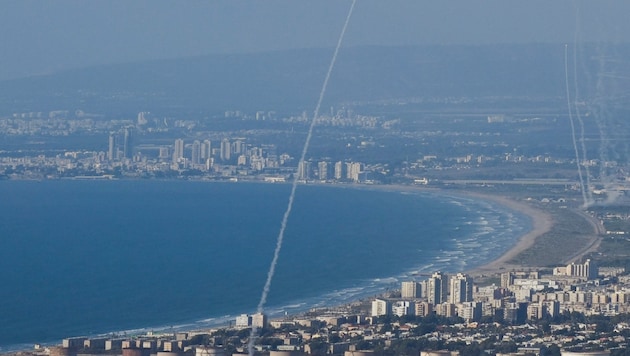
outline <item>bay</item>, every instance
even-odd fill
[[[69,181],[3,181],[0,186],[0,350],[10,350],[37,342],[55,342],[65,337],[152,329],[193,328],[224,323],[241,313],[254,313],[264,284],[291,187],[285,184],[221,183],[170,181]],[[435,193],[392,192],[307,185],[298,187],[266,309],[269,314],[304,311],[312,307],[339,304],[378,293],[420,273],[438,270],[453,272],[468,269],[496,258],[530,228],[529,218],[486,201]]]

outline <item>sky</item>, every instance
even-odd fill
[[[96,65],[222,53],[250,52],[334,46],[352,0],[217,0],[213,1],[137,0],[59,0],[51,1],[29,0],[3,0],[0,4],[0,80],[55,72],[59,70]],[[474,44],[573,42],[578,21],[580,40],[602,42],[630,42],[630,21],[625,20],[630,11],[630,0],[530,0],[526,1],[492,0],[358,0],[345,40],[344,46],[379,45]]]

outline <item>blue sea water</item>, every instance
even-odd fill
[[[290,190],[290,185],[164,181],[0,181],[0,351],[22,348],[27,344],[55,342],[65,337],[160,328],[193,328],[225,323],[241,313],[254,313],[263,287]],[[339,304],[381,292],[413,277],[415,273],[428,273],[437,270],[452,272],[466,270],[497,258],[531,227],[530,218],[485,201],[434,193],[417,193],[335,188],[328,186],[299,186],[266,308],[268,313],[298,312],[314,307]]]

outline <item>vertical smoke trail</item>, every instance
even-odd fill
[[[353,0],[349,10],[339,37],[321,89],[308,132],[298,164],[298,167],[301,167],[304,161],[323,99],[327,88],[328,82],[336,61],[338,53],[357,0]],[[282,245],[285,231],[292,208],[298,181],[297,173],[294,177],[286,211],[284,213],[272,261],[269,268],[266,280],[257,309],[257,313],[262,313],[265,305],[272,281]],[[257,329],[254,325],[251,332],[248,344],[248,354],[253,356],[253,349],[255,341],[257,337]]]
[[[601,45],[605,48],[598,47],[597,66],[597,77],[594,87],[594,98],[591,105],[591,112],[592,112],[599,130],[600,142],[599,152],[600,160],[599,179],[606,193],[606,198],[603,204],[609,204],[614,202],[622,193],[615,188],[614,179],[614,175],[611,175],[610,171],[614,166],[613,161],[615,157],[616,150],[611,136],[617,129],[614,122],[611,118],[614,116],[610,109],[609,105],[611,88],[607,87],[610,85],[608,78],[601,74],[608,72],[610,65],[607,61],[608,50],[605,45]]]
[[[565,44],[565,51],[564,55],[565,63],[565,82],[567,99],[568,111],[571,127],[572,138],[577,164],[578,173],[580,184],[581,191],[583,199],[583,205],[586,206],[587,200],[585,191],[584,182],[581,169],[580,158],[576,140],[574,120],[573,121],[572,107],[571,102],[569,85],[568,64],[568,45]]]
[[[586,183],[585,190],[587,199],[584,204],[586,206],[592,204],[593,201],[591,188],[589,164],[587,162],[587,152],[585,144],[585,139],[584,135],[585,131],[584,123],[582,119],[578,103],[579,93],[578,86],[577,53],[580,9],[578,4],[576,7],[576,13],[574,37],[573,58],[573,67],[574,99],[574,106],[576,115],[580,128],[580,139],[582,154],[582,159],[581,161],[585,163],[584,167],[585,169]]]

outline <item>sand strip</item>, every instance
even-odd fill
[[[518,238],[518,242],[497,259],[486,264],[465,272],[474,275],[485,275],[499,273],[505,270],[529,267],[537,267],[535,266],[526,266],[510,264],[508,262],[524,251],[532,247],[538,237],[550,231],[553,225],[553,221],[550,215],[543,211],[530,206],[526,203],[517,201],[505,196],[473,192],[444,190],[440,189],[416,186],[396,185],[376,185],[372,186],[345,186],[348,188],[353,188],[402,192],[428,192],[440,194],[465,197],[488,201],[496,203],[509,209],[528,216],[532,219],[532,229],[527,233]]]

